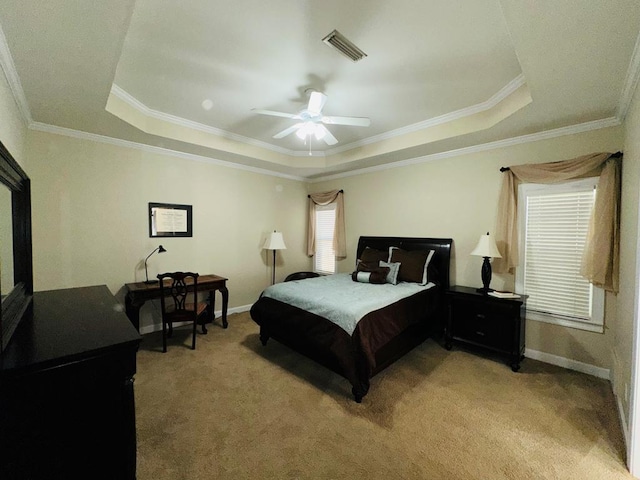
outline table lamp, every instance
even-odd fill
[[[277,232],[274,230],[266,239],[262,248],[266,250],[273,250],[273,264],[272,285],[275,284],[276,254],[276,250],[283,250],[287,248],[284,242],[283,237],[281,232]]]
[[[484,258],[481,270],[481,275],[483,287],[476,290],[482,293],[487,293],[494,290],[489,287],[492,275],[492,272],[490,260],[492,258],[501,258],[501,255],[497,247],[494,239],[490,235],[488,231],[487,234],[481,236],[477,245],[470,255],[479,256]]]
[[[147,265],[147,261],[151,255],[153,255],[157,250],[159,254],[160,253],[166,252],[166,251],[162,245],[158,245],[160,246],[158,247],[151,252],[146,258],[144,263],[145,269],[145,275],[146,279],[144,283],[147,284],[153,284],[158,282],[158,280],[157,279],[149,280],[148,276]]]

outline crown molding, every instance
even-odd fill
[[[640,77],[640,33],[636,40],[635,46],[627,72],[623,89],[616,114],[617,117],[622,123],[625,119],[638,84]]]
[[[83,140],[88,140],[120,147],[136,149],[151,153],[165,155],[192,161],[217,165],[229,168],[281,178],[306,182],[308,180],[304,177],[286,174],[256,167],[253,167],[199,155],[191,154],[170,149],[148,145],[101,135],[71,129],[38,122],[31,122],[28,129],[42,132],[65,136]]]
[[[290,156],[295,156],[297,152],[303,154],[299,156],[308,156],[308,152],[299,152],[280,147],[248,137],[236,134],[214,127],[173,115],[151,109],[124,90],[115,84],[112,84],[111,93],[144,115],[161,121],[213,135],[218,136],[254,146],[270,150],[282,154]]]
[[[359,147],[407,134],[457,120],[486,111],[491,109],[526,83],[524,75],[520,74],[506,85],[490,98],[484,102],[452,112],[416,123],[348,144],[325,151],[326,155],[333,155]]]
[[[439,116],[393,130],[355,142],[321,152],[317,151],[289,150],[264,142],[179,117],[151,109],[116,84],[112,84],[111,93],[144,115],[169,123],[214,135],[232,139],[239,142],[263,148],[294,157],[324,157],[344,152],[356,148],[450,122],[492,109],[502,101],[526,83],[524,75],[520,74],[487,100],[481,103]]]
[[[26,97],[16,70],[8,44],[1,25],[0,26],[0,65],[11,91],[25,126],[30,125],[33,121]]]
[[[605,119],[588,122],[536,133],[511,138],[438,153],[415,158],[372,167],[367,167],[342,173],[309,179],[309,183],[315,183],[343,178],[362,174],[381,171],[443,159],[497,149],[522,144],[595,130],[613,127],[621,125],[621,121],[616,117],[610,117]]]
[[[218,165],[265,175],[310,183],[316,183],[369,173],[397,168],[469,154],[492,150],[522,144],[595,130],[619,126],[622,122],[616,117],[609,118],[511,138],[448,151],[372,167],[367,167],[337,174],[324,176],[311,179],[294,175],[290,175],[212,158],[134,142],[37,122],[33,122],[28,126],[32,130],[39,131],[128,148],[136,149],[152,153],[166,155],[183,159]]]

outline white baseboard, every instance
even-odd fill
[[[140,328],[140,334],[144,335],[145,334],[151,333],[162,330],[162,325],[155,323],[151,325],[146,325]],[[237,307],[229,308],[227,312],[228,315],[245,312],[249,311],[252,305],[246,305]],[[215,317],[219,318],[222,313],[220,309],[215,312]],[[186,324],[182,322],[180,323],[175,323],[174,326],[180,326]]]
[[[619,396],[614,393],[614,397],[615,397],[618,409],[619,418],[622,428],[625,443],[625,447],[628,447],[629,443],[629,433],[628,426],[624,412],[623,406]]]
[[[594,376],[600,378],[611,380],[610,375],[610,369],[599,367],[571,359],[547,353],[529,349],[525,349],[525,356],[532,359],[559,366],[565,368]]]

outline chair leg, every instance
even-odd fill
[[[162,327],[163,347],[163,353],[166,353],[167,349],[166,333],[166,323],[164,319],[162,321]]]
[[[196,346],[196,336],[197,330],[196,332],[197,322],[197,317],[196,317],[193,322],[192,344],[192,349],[195,350]]]

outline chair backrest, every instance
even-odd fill
[[[314,278],[319,276],[319,274],[315,272],[305,271],[303,272],[296,272],[289,275],[285,278],[285,282],[310,278]]]
[[[174,316],[184,315],[186,316],[194,314],[197,302],[197,280],[200,274],[191,272],[171,272],[156,275],[160,283],[161,299],[161,307],[163,316],[169,313]],[[166,304],[166,300],[170,295],[173,299],[174,307],[169,311]],[[193,300],[189,302],[190,295]]]

